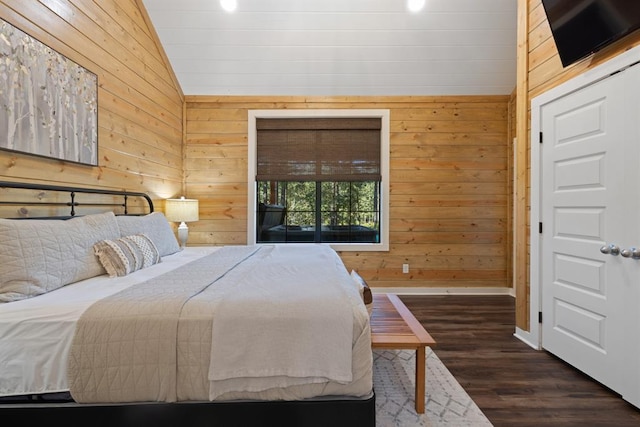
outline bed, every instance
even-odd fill
[[[2,207],[30,219],[0,219],[0,418],[26,424],[42,417],[68,425],[88,423],[92,425],[182,425],[375,426],[375,418],[369,316],[362,299],[362,291],[332,249],[322,245],[273,245],[179,248],[171,227],[145,194],[7,182],[0,182]],[[9,201],[9,192],[35,190],[42,205],[70,207],[70,214],[52,215],[47,220],[33,219],[24,199]],[[144,201],[143,212],[129,213],[132,198]],[[83,193],[92,196],[88,203],[77,200]],[[91,213],[78,215],[76,209],[91,208]],[[69,193],[67,202],[52,193]],[[116,212],[93,212],[114,206]]]

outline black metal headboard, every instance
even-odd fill
[[[70,207],[69,215],[63,215],[47,216],[46,219],[67,219],[76,216],[76,207],[100,207],[123,208],[123,215],[130,215],[128,203],[130,198],[140,198],[145,200],[147,205],[144,213],[150,213],[154,211],[153,203],[150,197],[145,193],[114,190],[98,189],[63,186],[40,184],[3,181],[0,181],[0,188],[7,188],[31,190],[38,190],[47,192],[68,193],[68,201],[40,201],[40,199],[28,200],[4,200],[4,197],[0,197],[0,206],[35,206]],[[93,201],[87,202],[78,201],[80,194],[95,194],[99,195],[112,196],[110,201],[100,202]],[[15,219],[29,219],[26,215],[19,216]],[[123,201],[119,201],[121,197]]]

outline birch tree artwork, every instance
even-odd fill
[[[54,158],[83,164],[98,165],[97,143],[98,124],[97,119],[97,76],[8,23],[0,18],[0,148]]]

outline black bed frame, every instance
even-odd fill
[[[15,427],[20,426],[35,426],[45,421],[55,426],[120,427],[130,426],[135,427],[157,426],[176,427],[342,427],[375,427],[375,395],[365,400],[347,400],[341,399],[286,401],[183,402],[175,403],[148,403],[91,405],[93,404],[59,403],[0,404],[0,415],[3,425]]]
[[[67,219],[76,216],[76,208],[85,206],[111,208],[122,207],[124,215],[129,215],[128,208],[128,199],[134,197],[142,198],[146,201],[149,213],[154,212],[154,206],[152,200],[146,193],[115,190],[84,188],[41,184],[0,181],[0,188],[9,188],[61,193],[68,193],[69,198],[69,202],[43,202],[34,200],[30,202],[10,200],[0,200],[0,205],[21,206],[48,206],[69,207],[69,214],[42,218],[37,219]],[[78,202],[77,197],[82,194],[93,194],[122,197],[122,203],[107,202],[99,203],[88,203]],[[14,218],[17,219],[31,219],[29,218]]]
[[[147,426],[162,427],[236,427],[375,427],[375,394],[366,399],[346,398],[340,396],[296,401],[181,402],[174,403],[156,402],[110,404],[79,404],[74,402],[68,393],[46,395],[20,396],[0,399],[0,419],[3,425],[14,427],[35,425],[45,422],[63,426],[122,427],[143,427]],[[67,219],[76,216],[76,207],[85,206],[122,207],[126,216],[128,212],[127,202],[129,197],[141,197],[147,201],[149,212],[155,211],[150,197],[144,193],[27,183],[0,181],[0,188],[9,188],[69,193],[69,202],[31,202],[4,200],[0,199],[0,205],[26,206],[45,205],[66,206],[70,208],[69,215],[53,216],[46,219]],[[90,194],[123,197],[123,203],[82,203],[77,200],[78,194]]]

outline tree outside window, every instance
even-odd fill
[[[380,239],[380,181],[360,181],[348,182],[326,181],[288,182],[258,181],[257,206],[270,207],[276,211],[281,210],[282,214],[277,216],[277,224],[269,223],[258,224],[256,242],[305,242],[328,243],[338,242],[347,243],[378,243]],[[258,221],[264,220],[268,216],[258,215]]]

